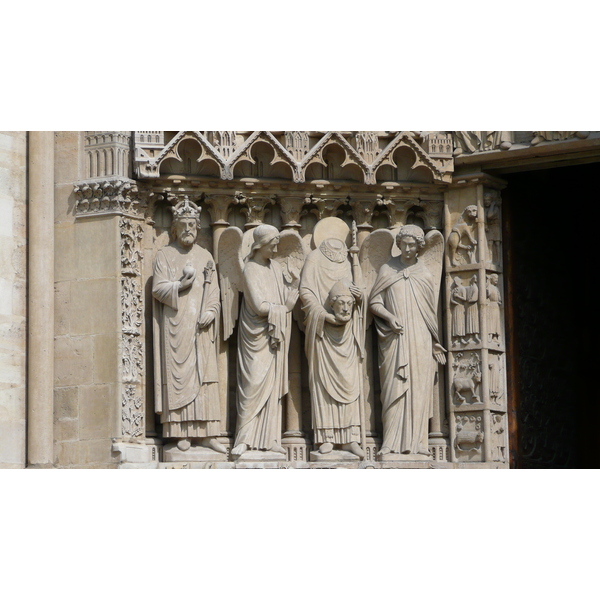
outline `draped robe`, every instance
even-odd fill
[[[184,438],[217,436],[221,433],[216,341],[220,310],[218,276],[213,272],[212,282],[204,289],[204,269],[209,261],[214,261],[212,255],[206,250],[195,244],[188,250],[173,244],[160,249],[157,253],[153,266],[154,332],[155,396],[156,412],[160,414],[164,437]],[[179,294],[180,282],[185,264],[190,264],[197,272],[191,287]],[[198,330],[203,293],[207,294],[204,310],[214,314],[214,319],[208,327]]]
[[[235,446],[244,442],[251,449],[267,450],[281,443],[282,414],[281,409],[281,399],[288,391],[288,354],[291,330],[291,314],[285,306],[287,294],[280,264],[271,259],[266,267],[250,259],[243,271],[244,291],[239,322],[237,380],[238,388],[237,403],[238,419]],[[259,314],[268,311],[266,316]]]
[[[465,286],[458,286],[451,291],[452,328],[451,329],[451,333],[453,337],[465,337],[465,307],[464,303],[467,299]]]
[[[307,258],[301,275],[300,296],[305,314],[305,347],[309,368],[309,382],[312,404],[312,422],[316,443],[344,444],[360,440],[360,419],[359,404],[361,369],[358,330],[359,324],[356,306],[351,320],[343,325],[333,325],[325,322],[325,316],[329,313],[325,307],[331,288],[340,280],[352,285],[352,272],[350,262],[346,259],[342,262],[331,261],[317,248]]]
[[[478,307],[479,291],[477,283],[473,283],[467,287],[467,300],[468,304],[466,310],[466,335],[479,334],[480,329],[479,326],[479,311]]]
[[[500,307],[501,299],[500,292],[498,287],[490,283],[488,286],[487,293],[489,301],[488,308],[488,315],[489,323],[488,330],[490,335],[500,337],[501,329]]]
[[[403,327],[403,333],[396,334],[385,319],[374,317],[379,339],[379,365],[380,369],[383,430],[383,447],[388,447],[392,452],[410,454],[428,452],[428,419],[433,416],[433,395],[436,364],[432,353],[434,341],[439,343],[433,274],[419,262],[411,266],[403,266],[399,257],[393,259],[381,268],[371,293],[370,307],[380,304],[399,320]]]

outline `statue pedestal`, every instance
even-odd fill
[[[193,446],[184,451],[178,449],[176,444],[167,444],[163,450],[163,462],[184,462],[188,463],[195,462],[227,462],[227,455],[202,446]]]
[[[376,458],[380,462],[416,462],[414,461],[423,462],[428,462],[432,461],[432,458],[421,454],[410,454],[394,453],[391,453],[380,456]]]
[[[287,454],[287,460],[290,462],[307,462],[309,453],[310,445],[308,440],[299,436],[293,436],[287,437],[285,433],[281,443]]]
[[[310,462],[358,462],[360,461],[359,457],[352,453],[348,451],[340,450],[332,450],[330,453],[322,454],[318,451],[314,451],[310,453]]]
[[[272,451],[248,450],[242,454],[239,458],[235,460],[236,463],[257,462],[286,462],[287,458],[286,454]]]

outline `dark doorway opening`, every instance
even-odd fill
[[[592,260],[597,260],[600,234],[597,229],[596,206],[599,200],[598,183],[600,163],[500,175],[509,184],[503,192],[505,223],[506,302],[510,303],[507,322],[509,349],[513,356],[509,369],[509,388],[512,393],[512,405],[509,409],[511,436],[511,466],[520,468],[600,468],[600,453],[598,429],[600,422],[600,396],[598,390],[600,367],[596,332],[598,291],[593,281],[597,277]]]

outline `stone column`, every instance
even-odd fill
[[[484,173],[457,178],[446,194],[445,214],[446,260],[445,304],[448,357],[446,379],[450,433],[450,457],[453,462],[476,462],[497,463],[508,467],[508,456],[506,438],[506,387],[504,375],[504,331],[500,340],[492,340],[489,334],[489,301],[487,297],[488,277],[494,274],[500,276],[499,266],[487,261],[486,216],[484,197],[488,190],[501,190],[505,183]],[[465,304],[466,320],[465,335],[458,335],[452,325],[454,318],[461,318],[462,311],[452,310],[450,301],[453,290],[458,284],[464,287],[468,298]],[[461,243],[473,246],[473,252],[451,250],[460,236]],[[468,302],[469,298],[474,299],[475,284],[478,289],[477,302]],[[476,216],[469,216],[469,207],[476,208]],[[469,234],[476,243],[468,243]],[[475,325],[478,331],[473,333]]]
[[[221,411],[222,437],[221,442],[230,448],[233,440],[233,429],[230,421],[229,404],[228,400],[229,382],[228,364],[229,356],[228,341],[223,339],[222,320],[220,326],[218,362],[219,388]],[[229,226],[228,217],[230,205],[239,203],[235,195],[210,195],[205,200],[212,220],[211,225],[213,232],[213,255],[218,269],[219,262],[218,247],[220,238],[224,230]]]
[[[373,327],[369,327],[365,333],[365,371],[364,384],[367,448],[367,460],[374,460],[379,444],[377,437],[375,415],[374,372],[373,339]],[[349,201],[352,211],[352,215],[357,227],[357,242],[359,249],[373,228],[371,223],[374,210],[378,200],[376,194],[353,194]]]
[[[308,461],[309,444],[304,435],[302,417],[302,376],[301,367],[303,348],[300,330],[303,316],[299,302],[294,310],[290,344],[288,369],[289,375],[289,391],[285,400],[285,409],[284,413],[285,419],[282,443],[287,452],[289,461]],[[282,197],[279,202],[281,209],[280,213],[283,221],[283,229],[300,231],[300,216],[305,200],[304,196]]]
[[[29,249],[28,338],[28,449],[27,462],[29,466],[51,466],[53,462],[53,401],[54,379],[54,153],[54,132],[29,132]]]

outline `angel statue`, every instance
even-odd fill
[[[237,227],[230,227],[222,233],[219,243],[219,264],[223,309],[224,338],[229,339],[239,314],[237,370],[237,433],[232,453],[237,459],[250,450],[267,451],[286,454],[281,444],[282,430],[282,399],[288,392],[288,354],[291,330],[291,313],[297,301],[299,276],[304,262],[304,252],[300,236],[294,231],[279,232],[274,226],[263,224],[243,234]],[[242,305],[239,311],[239,292],[243,292]]]
[[[156,411],[161,417],[164,438],[174,438],[178,442],[166,445],[164,450],[172,454],[185,453],[181,460],[189,460],[193,452],[202,454],[226,453],[226,448],[216,439],[221,433],[216,344],[218,319],[220,313],[219,288],[214,272],[214,260],[209,252],[195,243],[200,225],[200,208],[186,198],[173,207],[172,242],[157,252],[153,267],[152,293],[154,298],[153,325],[154,330],[155,384]],[[192,448],[192,440],[199,440],[209,451]]]
[[[342,220],[335,217],[328,217],[318,222],[313,233],[313,240],[316,247],[306,259],[300,282],[300,296],[305,314],[305,345],[309,369],[309,384],[312,403],[312,418],[315,444],[319,444],[318,454],[327,455],[338,445],[360,458],[364,458],[364,452],[358,443],[361,439],[360,398],[362,391],[363,365],[362,324],[359,311],[355,309],[355,304],[363,304],[364,292],[356,283],[351,263],[348,258],[347,240],[350,232],[349,228]]]
[[[433,397],[436,363],[446,364],[445,349],[441,346],[438,331],[437,308],[441,279],[444,242],[442,234],[434,230],[425,235],[422,229],[415,225],[405,225],[399,229],[395,241],[400,255],[392,256],[393,234],[379,229],[377,241],[365,239],[361,262],[367,280],[373,280],[372,272],[381,261],[382,249],[389,248],[392,258],[380,267],[370,294],[369,306],[374,316],[379,340],[379,353],[383,430],[383,441],[379,457],[392,453],[404,455],[401,460],[431,455],[428,449],[428,419],[433,416]]]

